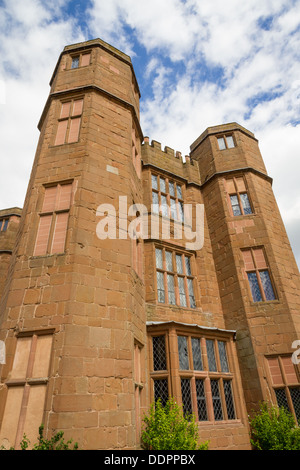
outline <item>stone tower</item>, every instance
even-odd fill
[[[64,48],[50,82],[51,90],[39,124],[40,136],[24,208],[20,238],[6,304],[1,311],[1,340],[6,342],[6,365],[2,367],[1,408],[1,439],[3,444],[18,445],[24,433],[35,443],[39,425],[44,421],[46,434],[56,429],[64,430],[66,436],[78,441],[83,448],[135,448],[135,429],[140,417],[135,414],[136,402],[140,407],[145,369],[138,344],[145,343],[144,295],[142,285],[141,244],[125,235],[116,240],[97,234],[97,225],[104,214],[98,209],[101,204],[109,204],[116,208],[117,220],[127,217],[127,207],[142,202],[141,165],[140,155],[142,135],[139,123],[139,91],[130,58],[101,40],[94,40]],[[123,197],[119,211],[119,196]]]
[[[245,397],[249,413],[260,401],[267,400],[293,409],[292,402],[296,409],[300,410],[299,378],[291,360],[293,342],[300,338],[300,320],[299,273],[276,202],[272,189],[272,180],[268,175],[260,153],[257,140],[253,134],[238,124],[233,123],[209,128],[191,145],[191,156],[198,161],[201,178],[201,185],[207,217],[219,286],[225,324],[227,328],[237,328],[237,346]]]
[[[0,354],[5,344],[6,364],[0,364],[0,446],[18,446],[24,433],[35,443],[42,422],[48,439],[58,430],[79,443],[79,449],[139,449],[142,417],[152,401],[160,399],[164,404],[171,395],[183,408],[184,413],[194,413],[198,424],[200,442],[208,440],[210,449],[250,449],[248,413],[262,400],[287,407],[300,423],[300,385],[299,364],[293,361],[293,343],[300,339],[300,319],[299,274],[272,190],[272,180],[267,174],[255,136],[239,124],[233,123],[208,128],[191,146],[191,154],[182,159],[181,153],[143,136],[139,121],[139,90],[130,57],[101,40],[97,39],[65,47],[55,68],[50,84],[50,93],[39,123],[40,136],[21,219],[21,210],[0,210],[0,253],[2,261],[0,275]]]

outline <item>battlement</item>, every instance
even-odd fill
[[[146,136],[142,145],[142,156],[143,166],[152,166],[166,172],[170,172],[179,177],[191,182],[198,184],[200,183],[199,171],[198,166],[198,162],[190,158],[190,155],[184,155],[179,151],[177,151],[166,145],[163,150],[161,143],[155,140],[151,140]]]

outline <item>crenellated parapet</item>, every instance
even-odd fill
[[[153,167],[164,172],[171,173],[176,176],[183,179],[188,183],[200,184],[200,179],[198,162],[190,158],[189,154],[184,156],[180,151],[177,151],[170,147],[166,146],[162,149],[161,143],[155,140],[150,141],[149,137],[144,137],[144,142],[142,146],[142,157],[143,167]]]

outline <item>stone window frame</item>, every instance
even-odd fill
[[[278,296],[277,292],[271,271],[264,247],[262,246],[256,246],[254,247],[243,248],[241,251],[244,258],[244,268],[245,276],[247,280],[252,302],[258,304],[265,302],[271,302],[278,301]],[[268,299],[266,293],[265,288],[262,281],[260,273],[267,271],[269,284],[271,288],[275,298]],[[255,300],[252,290],[249,274],[255,273],[256,277],[257,285],[259,289],[261,300]],[[255,251],[259,251],[262,253],[264,262],[262,266],[259,266],[256,258],[254,254]],[[251,259],[254,267],[247,268],[245,260],[245,254],[246,252],[250,253]]]
[[[47,256],[56,254],[61,253],[65,253],[67,230],[68,230],[69,216],[72,204],[73,204],[74,190],[74,180],[70,181],[66,181],[50,184],[44,186],[43,202],[43,206],[39,212],[39,225],[38,225],[35,243],[33,254],[33,256]],[[66,221],[64,235],[64,249],[57,252],[53,250],[53,244],[56,231],[56,223],[61,214],[66,214]],[[48,217],[49,221],[50,221],[46,248],[43,253],[38,253],[37,248],[39,237],[39,232],[41,225],[41,219]],[[59,197],[61,193],[61,188],[66,186],[70,186],[70,198],[68,204],[61,208],[58,207],[58,203]],[[56,188],[55,202],[54,203],[53,210],[49,210],[48,208],[44,208],[45,201],[45,197],[48,189],[53,189]]]
[[[136,441],[139,442],[141,437],[142,416],[141,411],[143,407],[144,403],[145,379],[145,371],[143,367],[144,362],[145,358],[144,359],[145,350],[144,345],[140,343],[136,338],[134,341],[134,371],[133,375],[134,381],[135,410]]]
[[[52,362],[53,347],[55,328],[48,328],[44,329],[23,331],[16,334],[16,345],[14,355],[14,361],[16,356],[18,345],[18,341],[27,338],[31,338],[26,371],[22,377],[12,377],[13,368],[10,373],[7,380],[4,381],[8,397],[8,392],[10,388],[23,388],[21,404],[19,414],[19,418],[17,422],[16,433],[14,445],[17,449],[18,448],[23,437],[29,397],[32,388],[40,386],[45,387],[45,395],[44,402],[42,405],[42,413],[40,425],[42,423],[43,415],[45,411],[45,406],[47,398],[47,390]],[[38,338],[45,337],[51,337],[50,342],[49,355],[46,361],[48,364],[47,373],[40,376],[34,376],[34,369],[37,358],[37,346]],[[43,358],[45,362],[45,352],[41,349],[39,359]],[[5,406],[2,411],[5,413]]]
[[[245,217],[254,214],[253,204],[249,195],[249,191],[245,177],[242,175],[237,175],[230,178],[225,178],[224,181],[227,198],[231,214],[234,217],[243,216]],[[242,198],[242,194],[246,194],[249,205],[251,212],[245,214],[245,207]],[[234,211],[234,205],[232,199],[235,195],[237,197],[239,212],[241,213],[235,214]],[[228,182],[232,181],[234,189],[231,191]]]
[[[234,136],[232,133],[227,134],[227,133],[223,134],[220,134],[216,136],[218,147],[218,148],[220,151],[225,150],[229,150],[236,147],[237,146],[236,143]],[[228,143],[229,137],[232,141],[232,145],[229,145]],[[220,145],[222,141],[223,145]]]
[[[291,390],[295,388],[298,392],[299,397],[300,395],[300,366],[292,363],[292,354],[282,354],[280,355],[269,355],[265,356],[265,366],[267,373],[267,378],[271,388],[272,401],[279,406],[282,406],[293,415],[296,421],[300,426],[300,402],[297,408],[295,408],[295,404],[292,397]],[[284,391],[284,399],[282,400],[277,391]]]
[[[151,198],[151,203],[153,206],[153,212],[174,221],[179,223],[183,223],[184,219],[184,209],[185,189],[185,185],[176,178],[167,176],[158,172],[151,171],[150,176]],[[171,194],[170,189],[170,183],[174,185],[174,192],[175,193]],[[153,185],[154,178],[156,178],[157,187],[156,189]],[[157,196],[157,202],[154,202],[153,196],[155,193]],[[161,180],[164,180],[165,187],[162,187]],[[174,209],[176,212],[176,217],[174,217]],[[166,203],[162,203],[164,197]],[[155,209],[158,203],[158,211]],[[178,187],[180,187],[180,192],[179,194]]]
[[[6,232],[8,227],[9,221],[9,217],[1,217],[0,220],[0,232]]]
[[[70,70],[75,70],[79,68],[88,66],[92,63],[91,62],[92,55],[90,51],[83,51],[85,52],[78,53],[74,53],[70,55]],[[83,58],[85,56],[89,56],[89,60],[87,64]],[[76,59],[78,59],[78,64],[77,66],[73,66],[73,64]]]
[[[84,96],[77,96],[75,97],[66,99],[59,101],[59,112],[57,120],[56,132],[53,145],[55,147],[68,144],[74,144],[79,142],[80,131],[82,120],[83,109],[84,103]],[[64,112],[67,106],[69,108],[68,113]],[[78,101],[79,106],[75,106]],[[75,122],[77,123],[75,128]]]
[[[157,324],[149,322],[147,327],[148,333],[148,348],[150,379],[150,401],[155,403],[155,393],[157,399],[159,394],[154,392],[157,381],[167,381],[168,387],[168,396],[174,397],[177,403],[184,406],[182,398],[181,379],[190,380],[190,388],[192,411],[195,414],[198,425],[202,426],[214,424],[228,424],[241,422],[241,408],[232,349],[233,333],[220,330],[212,333],[209,329],[181,324],[176,322],[157,322]],[[192,363],[191,344],[190,339],[188,344],[189,354],[189,369],[185,370],[180,370],[179,364],[178,343],[178,336],[184,336],[188,338],[199,338],[201,342],[201,346],[203,366],[203,371],[193,370]],[[217,372],[213,372],[209,370],[206,350],[206,340],[209,339],[215,342],[221,341],[226,344],[227,359],[229,368],[229,372],[222,372],[218,350],[216,349]],[[166,370],[154,370],[153,359],[153,337],[165,337],[166,361]],[[199,420],[197,399],[196,380],[203,381],[205,396],[207,419]],[[211,389],[211,381],[218,381],[220,394],[220,402],[222,409],[222,419],[215,419],[213,400]],[[224,389],[224,382],[230,382],[232,398],[234,406],[234,418],[229,419],[228,415],[226,399]],[[166,400],[166,396],[162,398],[163,405]]]
[[[197,294],[195,277],[196,279],[194,261],[194,255],[179,247],[170,246],[158,243],[154,243],[154,248],[155,283],[156,291],[156,298],[158,305],[166,305],[180,308],[197,309]],[[158,277],[158,273],[162,274],[163,278],[165,302],[159,301]],[[170,286],[168,282],[169,276],[173,276],[173,281],[174,291],[171,291],[175,298],[174,301],[170,302]],[[157,250],[161,250],[162,254],[162,267],[158,267],[157,262]],[[171,253],[172,259],[172,270],[170,270],[167,261],[166,252]],[[184,272],[178,272],[176,256],[181,257],[181,264]],[[184,293],[180,291],[179,278],[183,280]],[[181,300],[180,301],[181,295],[185,295],[185,301],[186,305],[182,305]],[[190,274],[187,270],[186,257],[189,261]],[[191,298],[192,296],[194,304],[192,307]],[[192,291],[190,288],[191,285]]]

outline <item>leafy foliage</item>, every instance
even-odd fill
[[[39,432],[38,441],[32,448],[32,450],[78,450],[78,444],[75,442],[73,448],[69,448],[72,443],[72,439],[65,442],[63,437],[64,433],[61,431],[57,433],[49,440],[45,439],[43,435],[44,430],[44,426],[42,424],[39,428]],[[20,445],[21,450],[28,450],[29,448],[30,442],[25,433]],[[10,448],[10,450],[15,450],[14,448]],[[0,450],[4,450],[3,447]]]
[[[260,450],[300,450],[300,428],[296,426],[294,418],[292,414],[288,412],[283,408],[277,408],[266,403],[262,403],[259,411],[251,418],[249,420],[251,431],[251,442],[255,449]]]
[[[152,404],[148,415],[144,417],[144,428],[142,434],[142,445],[144,449],[149,450],[208,450],[208,442],[198,445],[198,427],[193,416],[185,417],[181,409],[171,397],[163,408],[160,400]]]

